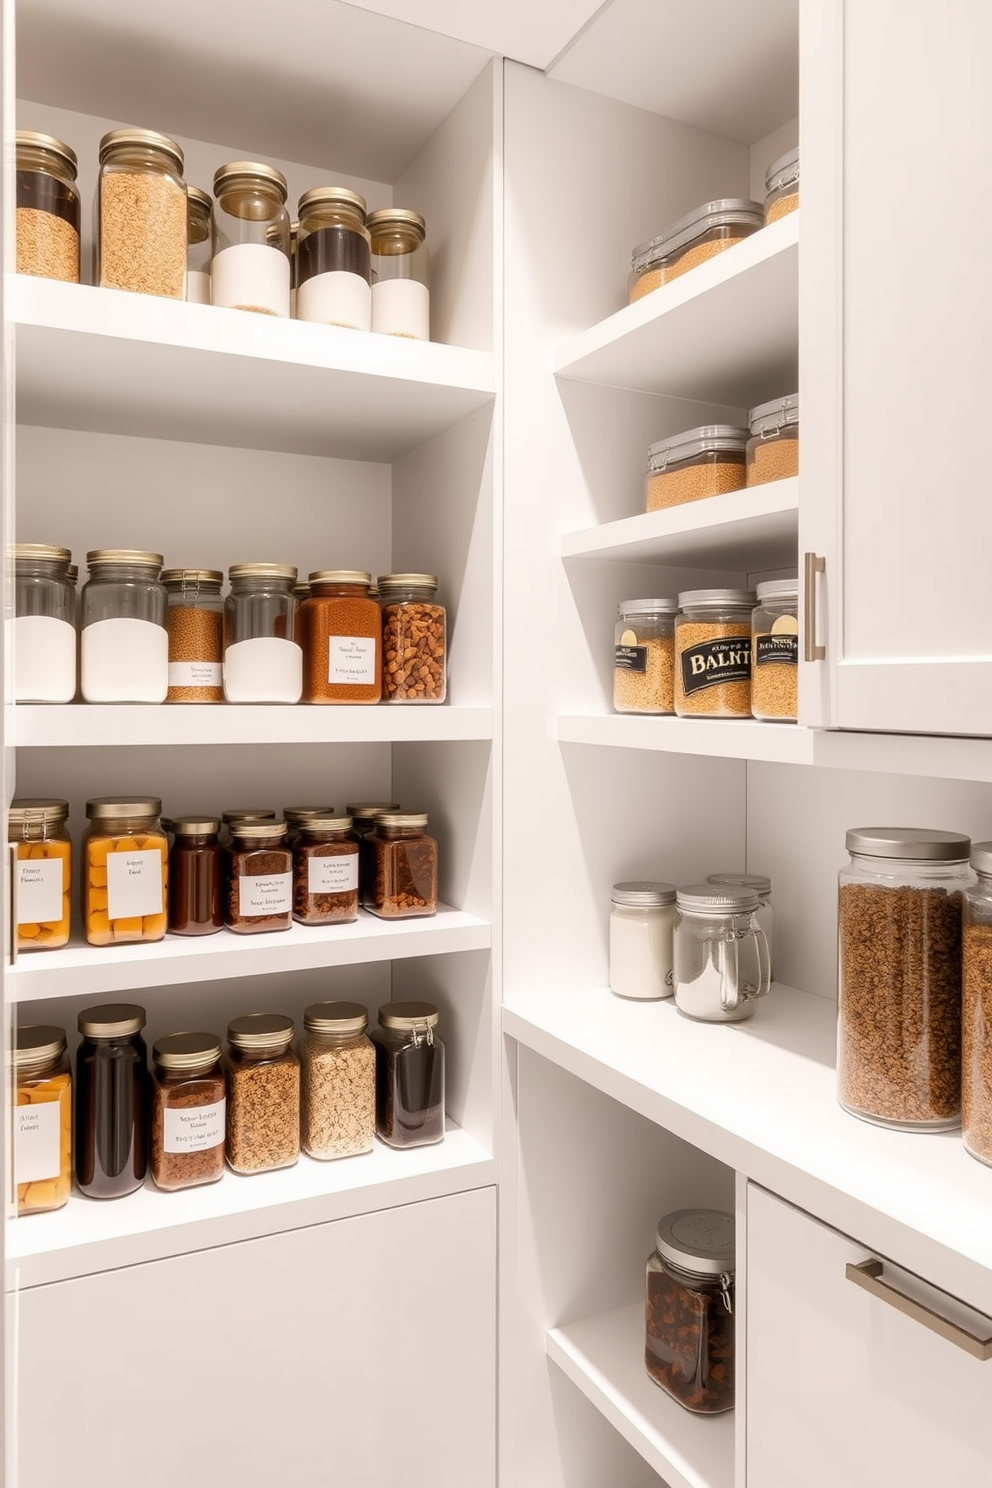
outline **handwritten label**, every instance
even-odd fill
[[[226,1100],[222,1098],[217,1102],[206,1106],[180,1109],[164,1108],[163,1148],[165,1152],[182,1154],[212,1149],[222,1144],[225,1138]]]
[[[108,896],[108,913],[110,920],[162,914],[164,908],[163,861],[161,853],[155,849],[129,852],[109,852],[107,858]]]
[[[374,685],[376,680],[376,640],[372,638],[332,636],[329,642],[329,661],[328,682],[351,685]]]
[[[239,912],[242,917],[265,916],[290,913],[292,908],[292,872],[282,874],[262,876],[239,876]]]
[[[43,1103],[17,1107],[14,1140],[14,1164],[16,1185],[47,1180],[60,1176],[60,1100]]]
[[[61,921],[63,913],[63,863],[61,859],[38,860],[28,859],[17,861],[16,906],[17,923],[22,925]]]

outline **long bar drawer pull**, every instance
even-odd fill
[[[989,1331],[983,1335],[974,1333],[962,1326],[951,1321],[924,1304],[900,1292],[883,1280],[883,1263],[874,1258],[857,1264],[851,1263],[846,1264],[846,1278],[876,1297],[916,1321],[979,1360],[992,1359],[992,1321],[989,1322]]]
[[[811,662],[825,659],[827,649],[816,641],[816,575],[825,573],[825,558],[812,552],[806,552],[804,556],[804,661]]]

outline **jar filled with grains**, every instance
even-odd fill
[[[798,579],[765,582],[757,585],[757,605],[752,614],[752,713],[756,719],[796,722],[798,715],[798,667],[799,657],[798,614]]]
[[[242,934],[289,930],[292,923],[293,899],[292,853],[284,841],[288,829],[284,822],[242,820],[230,823],[231,840],[228,847],[226,927]]]
[[[799,203],[799,148],[795,147],[778,158],[767,168],[765,176],[766,195],[764,205],[764,220],[767,225],[798,209]]]
[[[372,832],[360,841],[362,896],[362,906],[383,919],[434,915],[437,908],[437,842],[425,832],[428,819],[425,813],[383,813],[376,817]]]
[[[68,577],[70,549],[54,545],[20,543],[13,546],[14,571],[13,676],[14,701],[18,702],[61,703],[73,701],[76,689],[76,596]]]
[[[224,602],[221,596],[223,572],[203,569],[166,569],[160,577],[168,597],[169,684],[166,701],[188,703],[223,703],[223,624]]]
[[[124,943],[160,941],[165,935],[167,922],[168,842],[160,823],[161,807],[160,798],[135,796],[94,798],[86,803],[86,815],[91,824],[83,840],[83,883],[82,904],[86,941],[99,946]]]
[[[424,241],[426,229],[424,218],[414,211],[390,207],[369,213],[367,225],[371,236],[372,293],[371,328],[376,332],[422,340],[429,340],[429,253]]]
[[[649,448],[646,496],[646,511],[653,511],[735,491],[744,487],[746,479],[745,456],[747,430],[730,425],[710,425],[695,428],[659,441]]]
[[[218,1181],[224,1173],[226,1122],[226,1082],[221,1066],[221,1040],[211,1033],[177,1033],[161,1038],[153,1046],[151,1092],[150,1169],[157,1188],[173,1191]]]
[[[76,183],[77,159],[74,150],[50,135],[20,130],[16,132],[16,272],[78,284],[80,277],[80,199]]]
[[[206,192],[194,187],[188,187],[187,220],[187,301],[204,304],[211,304],[212,214],[212,199]]]
[[[373,704],[380,702],[382,687],[381,649],[382,619],[379,604],[368,596],[371,574],[362,571],[322,570],[310,574],[311,595],[303,604],[304,700],[309,703],[332,704],[352,703]]]
[[[303,1151],[315,1159],[326,1160],[368,1153],[373,1149],[375,1130],[375,1050],[366,1032],[369,1020],[367,1011],[361,1004],[333,1001],[310,1005],[304,1012],[304,1035],[300,1042],[301,1078],[301,1135]]]
[[[358,845],[352,834],[352,821],[350,816],[308,818],[300,822],[293,846],[293,918],[303,924],[350,923],[358,918]]]
[[[751,618],[755,597],[750,591],[723,589],[685,591],[679,595],[679,610],[675,624],[675,645],[676,657],[674,687],[675,712],[680,716],[747,718],[751,716]]]
[[[992,841],[973,845],[970,864],[977,872],[977,882],[964,891],[962,947],[962,1121],[964,1145],[970,1155],[992,1166]]]
[[[11,1145],[12,1181],[18,1216],[63,1208],[70,1195],[72,1179],[71,1156],[72,1084],[65,1031],[60,1027],[45,1025],[18,1025],[8,1053],[14,1109]]]
[[[771,401],[753,408],[749,416],[751,439],[746,443],[747,487],[796,476],[799,471],[799,423],[798,392]]]
[[[437,576],[426,574],[394,574],[379,576],[378,585],[381,608],[382,638],[382,696],[385,703],[444,703],[446,695],[446,616],[444,607],[434,601],[437,585]]]
[[[344,187],[331,186],[311,189],[300,198],[298,206],[299,227],[297,253],[297,317],[303,320],[367,331],[371,329],[372,307],[371,239],[366,222],[366,201],[360,194]]]
[[[163,555],[140,550],[100,549],[87,552],[88,579],[80,598],[80,654],[81,688],[84,700],[93,703],[164,703],[169,685],[167,594],[160,580]]]
[[[961,1107],[961,1047],[962,901],[976,879],[969,863],[970,839],[961,833],[914,828],[860,828],[845,834],[851,861],[839,874],[838,1086],[840,1103],[848,1112],[876,1124],[904,1130],[958,1127]]]
[[[238,1017],[228,1024],[227,1099],[227,1160],[233,1171],[248,1174],[292,1166],[298,1161],[300,1146],[300,1063],[291,1046],[295,1030],[294,1021],[286,1015],[259,1013]]]
[[[225,900],[225,858],[218,837],[221,824],[219,818],[204,816],[175,817],[171,823],[174,839],[169,860],[169,929],[172,933],[191,936],[211,934],[223,929]]]
[[[300,701],[303,685],[303,652],[296,639],[296,601],[292,593],[298,575],[295,567],[269,563],[234,564],[229,570],[231,589],[224,603],[224,694],[228,703],[275,703],[294,704]]]
[[[136,1004],[103,1004],[81,1011],[76,1022],[82,1038],[76,1053],[75,1119],[74,1146],[77,1186],[85,1196],[98,1199],[111,1199],[126,1196],[142,1186],[147,1166],[148,1104],[147,1050],[142,1034],[146,1019],[145,1010]]]
[[[440,1142],[444,1138],[445,1102],[445,1049],[436,1031],[439,1021],[437,1006],[424,1002],[396,1002],[380,1007],[378,1014],[379,1027],[374,1034],[376,1069],[376,1132],[380,1139],[392,1147],[403,1148]]]
[[[153,131],[127,128],[112,131],[101,139],[98,194],[98,246],[97,283],[102,286],[178,299],[186,297],[187,223],[187,194],[183,174],[184,156],[179,144],[167,136]]]
[[[646,1265],[646,1325],[645,1364],[648,1376],[685,1408],[698,1413],[715,1414],[734,1408],[734,1333],[735,1223],[733,1214],[709,1210],[682,1210],[666,1215],[658,1224],[655,1247]]]
[[[618,713],[643,713],[670,714],[674,713],[674,618],[678,607],[673,599],[633,599],[620,602],[615,632],[613,687],[613,707]]]
[[[15,945],[17,951],[60,949],[69,942],[71,917],[72,847],[67,827],[68,803],[59,799],[15,798],[8,811],[8,842],[16,845],[16,874],[14,884]]]
[[[211,264],[211,298],[214,305],[288,318],[290,310],[290,218],[286,207],[287,185],[285,177],[276,169],[260,162],[236,161],[219,167],[214,176],[213,253]]]
[[[705,203],[675,222],[662,233],[636,248],[632,256],[632,269],[629,285],[629,297],[631,304],[648,293],[680,276],[759,230],[765,224],[762,204],[746,199],[720,199]]]

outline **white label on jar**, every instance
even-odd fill
[[[239,875],[239,913],[240,917],[265,916],[290,913],[292,908],[292,872],[282,874],[250,876]]]
[[[422,340],[429,340],[429,291],[424,285],[413,279],[394,278],[378,280],[372,287],[372,331]]]
[[[262,244],[237,244],[222,250],[213,257],[211,264],[211,297],[213,305],[254,311],[289,318],[290,260],[281,250]]]
[[[329,658],[328,683],[374,685],[376,680],[376,638],[331,636],[329,642]]]
[[[301,697],[303,681],[301,649],[295,642],[275,637],[259,637],[231,645],[225,650],[223,679],[226,700],[232,703],[298,703]]]
[[[221,687],[223,680],[222,666],[220,662],[170,662],[168,672],[169,687],[208,687],[217,688]]]
[[[107,856],[108,900],[108,918],[112,920],[162,914],[164,908],[163,861],[161,853],[156,850],[109,852]]]
[[[211,277],[209,271],[197,270],[187,271],[187,301],[192,303],[211,304]]]
[[[371,329],[371,287],[363,277],[346,271],[335,270],[314,276],[299,285],[297,293],[297,319],[336,325],[367,331]]]
[[[14,621],[13,640],[14,694],[16,702],[71,702],[76,693],[76,632],[74,626],[53,616],[18,616]]]
[[[131,618],[112,618],[85,626],[81,639],[81,678],[83,698],[90,703],[128,702],[135,703],[160,703],[165,701],[168,685],[168,636],[165,628],[152,622]]]
[[[60,1172],[60,1148],[61,1100],[16,1107],[14,1162],[16,1184],[48,1180],[58,1177]]]
[[[56,858],[45,860],[24,859],[17,862],[16,907],[17,924],[22,925],[61,921],[63,913],[63,860]]]
[[[165,1106],[164,1113],[163,1149],[169,1153],[188,1153],[212,1149],[222,1144],[225,1138],[226,1099],[222,1097],[218,1102],[200,1107],[176,1109]]]
[[[349,892],[358,888],[358,852],[325,857],[312,855],[308,858],[308,890],[309,894]]]

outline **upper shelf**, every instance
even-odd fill
[[[799,215],[797,210],[555,348],[553,370],[559,378],[745,407],[797,390],[798,382],[798,313]]]
[[[17,416],[20,423],[218,445],[390,462],[492,401],[494,394],[494,360],[490,353],[433,342],[427,343],[32,277],[7,276],[8,311],[16,326]]]

